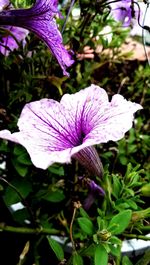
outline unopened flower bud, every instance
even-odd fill
[[[107,241],[111,236],[111,233],[109,232],[105,229],[103,229],[103,230],[98,232],[97,234],[97,238],[103,241]]]
[[[140,190],[142,195],[146,197],[150,197],[150,183],[147,184],[143,185],[145,186],[142,186],[141,190]]]

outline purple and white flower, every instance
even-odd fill
[[[4,29],[6,29],[6,31],[4,35],[0,37],[0,51],[3,55],[8,56],[11,50],[12,51],[18,48],[18,43],[22,41],[24,46],[26,44],[25,39],[29,32],[28,30],[21,28],[9,26],[4,26]],[[13,6],[11,5],[9,0],[0,0],[0,11],[2,11],[5,7],[9,6],[10,9]]]
[[[59,103],[52,99],[44,99],[26,104],[22,111],[21,115],[18,122],[19,132],[11,133],[7,130],[0,131],[0,138],[6,139],[23,145],[27,150],[34,165],[39,168],[46,169],[55,162],[62,163],[70,163],[72,157],[76,159],[88,169],[93,174],[100,176],[102,173],[100,160],[95,148],[93,146],[101,143],[105,143],[109,141],[117,141],[124,137],[124,135],[132,126],[134,118],[134,113],[138,110],[142,109],[141,105],[128,101],[122,96],[118,94],[114,95],[110,101],[108,100],[108,96],[105,90],[96,85],[92,85],[74,94],[65,94]]]
[[[73,61],[70,55],[63,45],[62,42],[62,37],[56,23],[54,16],[58,15],[60,16],[59,12],[57,9],[58,0],[36,0],[35,4],[31,8],[25,9],[4,10],[0,12],[0,25],[6,25],[19,27],[24,28],[36,34],[40,39],[44,41],[58,61],[63,71],[63,75],[68,75],[66,68],[72,65]]]
[[[0,51],[3,55],[8,56],[11,50],[12,52],[14,49],[18,49],[19,45],[19,42],[23,42],[23,47],[26,43],[25,39],[29,32],[28,31],[28,30],[16,27],[6,26],[5,27],[6,31],[4,36],[1,38],[0,43]]]
[[[9,6],[10,2],[9,0],[0,0],[0,11],[4,10],[2,9],[4,8],[8,6]]]
[[[134,2],[131,0],[120,0],[122,1],[117,1],[113,2],[110,4],[111,8],[111,13],[116,21],[120,21],[124,27],[126,27],[130,26],[133,18],[137,18],[138,17],[138,13],[139,11],[136,5],[135,6],[136,0]]]

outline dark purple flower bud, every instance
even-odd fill
[[[105,196],[105,191],[98,185],[92,180],[88,178],[80,177],[79,178],[80,183],[82,180],[82,186],[87,188],[89,191],[89,193],[83,204],[83,207],[87,210],[89,209],[94,202],[97,196]]]
[[[103,176],[103,167],[101,161],[97,152],[95,148],[96,147],[90,146],[85,148],[73,156],[73,158],[74,158],[82,165],[93,175],[95,175],[101,177]]]
[[[58,1],[56,0],[36,0],[36,2],[31,8],[25,9],[3,10],[0,14],[0,25],[7,25],[25,28],[36,34],[39,38],[45,42],[50,49],[53,54],[57,59],[63,71],[64,76],[69,74],[66,72],[66,68],[72,65],[73,61],[70,55],[63,45],[62,42],[62,37],[58,29],[54,16],[58,15],[60,16],[59,12],[57,9],[57,5]]]

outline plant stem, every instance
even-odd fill
[[[75,243],[73,237],[73,224],[75,217],[77,209],[81,207],[81,203],[78,201],[79,202],[74,202],[74,208],[72,217],[70,225],[70,238],[72,243],[72,247],[75,252],[76,250]]]
[[[77,208],[74,208],[73,213],[72,219],[70,225],[70,238],[72,243],[72,247],[74,251],[75,249],[75,244],[73,238],[73,233],[72,228],[73,230],[73,224],[76,212]]]
[[[46,235],[62,235],[61,231],[54,229],[42,228],[44,227],[37,228],[33,229],[35,228],[21,227],[15,227],[6,225],[2,223],[0,223],[0,232],[4,231],[8,232],[24,234],[29,234]]]
[[[139,228],[140,230],[145,231],[150,231],[150,226],[146,226],[148,225],[140,227]]]
[[[127,238],[136,239],[141,239],[146,241],[150,240],[150,237],[148,236],[140,235],[132,234],[128,234],[124,233],[123,236]]]

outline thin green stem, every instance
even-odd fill
[[[143,239],[141,240],[149,241],[150,239],[150,237],[142,235],[130,234],[128,234],[124,233],[123,236],[127,238],[136,239]]]
[[[42,228],[36,228],[20,227],[15,227],[6,225],[2,223],[0,223],[0,232],[4,232],[2,231],[8,232],[22,234],[29,234],[46,235],[62,235],[61,231],[55,229],[51,229],[40,227]]]
[[[144,231],[150,231],[150,226],[143,226],[138,228],[141,230]]]

